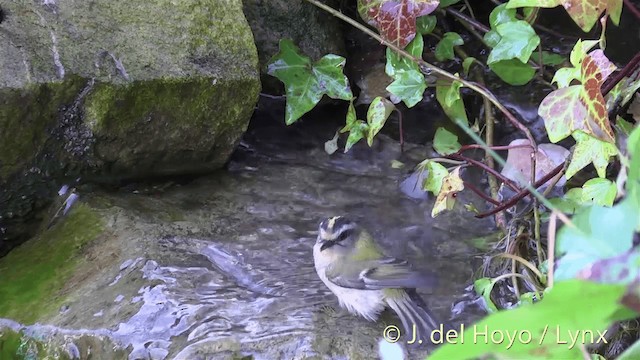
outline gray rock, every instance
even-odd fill
[[[225,163],[247,125],[260,89],[257,53],[250,28],[243,14],[241,0],[229,0],[221,7],[217,1],[181,0],[169,2],[92,1],[82,2],[67,0],[30,1],[20,0],[2,3],[3,18],[0,28],[0,257],[8,248],[6,241],[24,233],[32,225],[23,225],[25,219],[33,219],[35,212],[46,204],[65,177],[74,179],[80,174],[86,179],[106,182],[154,176],[205,172],[219,168]]]

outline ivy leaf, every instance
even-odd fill
[[[420,73],[420,68],[416,63],[398,54],[390,48],[387,48],[386,53],[386,60],[385,71],[389,76],[394,77],[399,73],[406,71],[414,71]],[[422,58],[424,43],[423,36],[417,36],[408,45],[405,50],[416,58]]]
[[[474,283],[474,288],[475,292],[483,298],[487,309],[489,313],[494,313],[499,311],[496,306],[493,302],[491,298],[491,293],[495,284],[495,282],[488,278],[484,277],[484,278],[477,279]]]
[[[639,210],[628,197],[627,198],[613,207],[604,207],[593,205],[585,208],[572,218],[575,227],[564,226],[559,230],[556,251],[557,255],[561,256],[555,276],[558,281],[575,277],[578,272],[594,262],[622,255],[631,249],[633,241],[633,234],[638,223]]]
[[[574,149],[572,158],[566,172],[567,179],[571,178],[577,172],[592,162],[597,172],[599,177],[604,178],[606,175],[606,170],[610,157],[618,155],[618,151],[615,145],[601,141],[581,131],[576,131],[572,135],[576,141],[576,145]]]
[[[423,99],[423,94],[427,87],[424,76],[421,72],[411,70],[413,71],[404,71],[396,74],[395,79],[386,89],[386,90],[400,99],[410,108],[414,106]]]
[[[566,333],[603,333],[612,322],[633,318],[638,315],[619,303],[626,290],[626,285],[603,284],[582,280],[557,281],[553,288],[547,290],[540,301],[529,306],[523,306],[507,311],[500,311],[489,315],[466,329],[463,334],[458,334],[458,339],[471,339],[471,341],[448,342],[439,347],[429,356],[429,360],[494,358],[507,359],[582,359],[582,352],[579,346],[572,347],[558,340],[565,340]],[[490,341],[491,333],[504,334],[504,341]],[[599,338],[595,335],[592,341],[588,336],[584,345],[589,346]],[[518,341],[517,334],[527,334],[526,341]],[[515,341],[508,343],[506,334],[514,334]],[[478,337],[479,332],[488,329],[488,336]],[[494,357],[482,356],[486,354],[494,354]],[[477,341],[473,341],[475,335]]]
[[[369,106],[367,114],[368,131],[367,132],[367,144],[372,147],[373,139],[377,133],[381,130],[385,123],[391,113],[395,108],[394,104],[385,98],[381,97],[376,97]]]
[[[560,211],[570,214],[573,214],[583,207],[582,198],[583,188],[572,188],[562,197],[549,199],[550,203]]]
[[[449,174],[446,168],[438,162],[430,160],[425,160],[418,166],[421,171],[427,171],[427,174],[422,184],[422,190],[429,191],[436,195],[440,192],[442,185],[443,179]]]
[[[510,59],[508,60],[502,60],[489,64],[489,68],[504,81],[509,84],[516,86],[524,85],[530,81],[535,75],[535,69],[531,66],[529,64],[523,63],[518,59]]]
[[[487,64],[494,63],[503,60],[507,60],[516,58],[525,63],[528,61],[532,53],[539,44],[541,40],[536,34],[531,25],[524,21],[519,20],[517,21],[508,22],[498,25],[495,29],[501,38],[497,45],[493,48],[488,58]]]
[[[351,129],[356,122],[357,118],[356,117],[356,113],[355,108],[353,102],[353,100],[351,100],[347,112],[345,125],[340,131],[340,133],[344,133],[351,130]]]
[[[507,8],[505,4],[501,4],[493,9],[490,14],[489,21],[490,27],[495,30],[498,25],[510,22],[518,21],[516,14],[516,10]]]
[[[433,146],[436,151],[440,154],[444,156],[457,152],[461,147],[460,143],[458,141],[458,137],[454,134],[450,132],[446,129],[440,126],[436,131],[434,138]]]
[[[615,183],[605,178],[595,178],[587,181],[582,187],[582,202],[587,203],[593,203],[600,206],[612,206],[616,196],[617,191]]]
[[[580,79],[580,69],[576,68],[572,68],[566,67],[568,68],[562,68],[556,71],[552,80],[552,83],[556,83],[559,88],[564,88],[569,86],[573,80],[577,80]]]
[[[548,94],[539,106],[538,113],[543,119],[551,142],[558,142],[577,130],[581,130],[603,141],[610,143],[615,143],[613,131],[608,119],[604,98],[601,93],[601,89],[603,74],[600,69],[601,60],[597,62],[597,58],[587,55],[580,65],[580,75],[581,85],[574,85],[558,89]]]
[[[449,6],[457,3],[461,1],[462,0],[441,0],[439,6],[440,9],[445,8]]]
[[[472,57],[468,57],[464,59],[462,64],[463,68],[463,73],[464,71],[465,76],[468,76],[471,65],[475,62],[479,63],[479,62],[476,58]]]
[[[443,178],[441,187],[434,204],[431,215],[432,217],[436,217],[440,213],[445,210],[451,210],[455,204],[455,200],[458,192],[462,191],[464,189],[464,185],[459,173],[460,171],[460,165],[453,170],[453,171]]]
[[[357,120],[353,125],[350,130],[349,136],[348,136],[344,151],[345,153],[355,144],[366,136],[368,132],[368,128],[369,128],[368,124],[361,120]]]
[[[286,91],[286,108],[285,121],[288,126],[293,123],[310,110],[318,103],[324,94],[336,99],[350,100],[353,96],[347,79],[342,72],[346,60],[339,56],[330,54],[326,55],[313,65],[308,57],[302,55],[292,41],[287,39],[282,39],[279,44],[280,48],[279,52],[272,57],[267,67],[267,73],[278,78],[284,84]]]
[[[468,124],[468,120],[462,98],[460,96],[460,88],[462,85],[459,81],[455,81],[451,84],[441,83],[436,85],[436,98],[449,118],[454,122]]]
[[[561,55],[546,51],[542,51],[542,61],[544,65],[554,66],[563,63],[566,59]]]
[[[435,16],[430,15],[426,16],[422,16],[416,19],[417,32],[423,35],[429,34],[434,30],[437,23],[437,19]]]
[[[494,48],[500,42],[501,38],[497,31],[493,30],[491,30],[485,34],[483,38],[489,47]]]
[[[537,7],[550,8],[562,5],[573,20],[584,32],[589,32],[604,10],[610,16],[615,25],[619,25],[619,22],[622,9],[622,4],[623,0],[510,0],[507,5],[508,8],[529,7]]]
[[[635,190],[637,196],[639,196],[638,200],[640,201],[640,126],[636,126],[629,136],[627,140],[627,147],[629,150],[630,162],[626,186],[627,190],[631,193]]]
[[[455,58],[453,46],[460,46],[464,44],[464,42],[460,35],[454,32],[447,32],[438,43],[435,50],[435,55],[437,60],[442,61],[447,60],[452,60]]]
[[[370,25],[375,27],[385,39],[403,49],[408,43],[412,41],[416,34],[416,18],[432,13],[439,5],[439,0],[358,0],[358,10],[361,17]]]

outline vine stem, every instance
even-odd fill
[[[537,144],[529,130],[521,123],[517,119],[504,105],[500,103],[494,95],[487,89],[481,85],[464,79],[439,68],[427,62],[420,58],[415,57],[399,47],[383,38],[370,29],[329,6],[317,0],[305,0],[308,2],[326,11],[332,15],[346,22],[362,31],[402,56],[418,64],[423,72],[429,74],[433,72],[452,81],[458,81],[467,87],[491,101],[497,109],[501,111],[510,122],[527,137],[532,145],[534,153],[537,151]]]

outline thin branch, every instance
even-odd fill
[[[495,146],[487,146],[491,149],[496,151],[500,151],[513,149],[520,148],[533,148],[531,145],[527,144],[525,145],[517,145]],[[469,144],[467,145],[463,145],[458,152],[459,153],[460,153],[467,150],[474,149],[483,149],[484,147],[480,145],[476,144]]]
[[[469,189],[485,200],[497,206],[501,204],[499,201],[495,200],[470,183],[465,181],[464,183],[464,187]]]
[[[471,25],[475,28],[485,33],[489,32],[490,28],[486,27],[485,25],[466,15],[460,12],[449,7],[444,11],[451,14],[459,19],[463,20]]]
[[[623,0],[624,4],[631,13],[639,20],[640,20],[640,12],[630,0]]]
[[[484,110],[486,131],[485,134],[485,141],[488,147],[496,149],[493,147],[494,129],[494,121],[492,105],[486,98],[483,98],[483,104]],[[492,198],[498,200],[498,183],[496,177],[491,174],[488,174],[488,178],[490,193]],[[496,225],[506,234],[506,218],[504,212],[498,212],[495,216]],[[485,152],[485,162],[489,168],[495,169],[495,165],[494,160],[488,152]],[[480,71],[474,71],[474,75],[476,76],[478,82],[484,84],[484,79]],[[517,281],[514,277],[514,280],[517,286]]]
[[[494,214],[505,209],[509,208],[513,206],[520,200],[525,197],[530,193],[530,189],[523,189],[509,200],[502,205],[487,212],[480,214],[474,216],[477,218],[483,218]],[[534,189],[536,189],[547,182],[559,172],[563,169],[564,165],[563,163],[555,168],[549,173],[542,178],[535,184]]]
[[[626,76],[634,72],[636,68],[640,63],[640,53],[637,53],[627,64],[624,68],[607,79],[607,80],[603,85],[601,91],[602,95],[605,96]]]
[[[474,82],[466,80],[458,76],[454,75],[427,62],[421,58],[417,58],[394,44],[386,40],[372,30],[325,4],[317,0],[305,0],[357,28],[386,46],[405,58],[417,63],[423,73],[428,74],[435,73],[443,77],[452,81],[458,81],[463,85],[471,89],[490,100],[505,116],[514,126],[523,133],[534,147],[534,151],[537,150],[537,145],[530,131],[521,123],[517,119],[504,105],[499,102],[495,96],[486,88]]]
[[[458,154],[452,154],[450,155],[446,156],[455,160],[459,160],[464,161],[480,168],[484,170],[498,178],[515,191],[520,191],[520,188],[515,185],[512,181],[496,171],[495,169],[491,168],[483,162],[465,156]]]
[[[556,232],[557,227],[556,225],[556,221],[558,217],[558,213],[553,209],[549,220],[548,229],[547,239],[548,245],[548,265],[547,263],[548,273],[547,286],[552,289],[554,280],[555,252]]]

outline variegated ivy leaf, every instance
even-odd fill
[[[440,213],[445,210],[451,210],[455,204],[455,200],[458,192],[462,191],[464,187],[463,181],[460,176],[460,167],[458,166],[453,171],[443,178],[441,187],[434,204],[431,215],[432,217],[436,217]]]
[[[368,129],[367,134],[367,142],[369,146],[372,146],[375,135],[381,130],[389,116],[395,108],[394,104],[390,101],[385,98],[381,97],[376,97],[369,106],[367,114]]]
[[[617,155],[618,151],[615,145],[607,142],[601,141],[581,131],[577,131],[572,134],[576,142],[571,161],[565,174],[568,180],[579,171],[591,163],[594,165],[599,177],[604,178],[606,175],[606,171],[610,158]]]
[[[325,93],[334,99],[351,100],[353,96],[347,79],[343,72],[343,68],[346,62],[345,58],[332,54],[326,55],[313,64],[309,58],[301,54],[299,49],[289,39],[282,39],[279,44],[280,50],[271,59],[267,67],[268,74],[277,77],[284,84],[286,91],[286,106],[285,121],[287,125],[292,124],[316,105]]]
[[[574,85],[558,89],[546,96],[539,106],[538,113],[543,119],[550,140],[555,143],[567,137],[577,130],[581,130],[604,142],[615,143],[614,135],[607,114],[605,100],[601,93],[601,88],[605,75],[608,76],[611,72],[610,62],[603,60],[604,54],[600,52],[594,51],[583,59],[580,65],[580,85]]]
[[[442,186],[443,179],[449,174],[447,170],[444,166],[437,162],[429,159],[427,159],[418,165],[419,171],[427,171],[427,173],[422,184],[422,190],[429,191],[436,195],[439,193]]]
[[[510,0],[507,5],[508,8],[529,7],[536,7],[551,8],[562,5],[573,20],[584,32],[589,32],[600,17],[603,11],[610,16],[614,24],[618,25],[622,9],[623,0]]]
[[[401,48],[403,48],[413,40],[416,34],[416,18],[427,15],[433,12],[439,6],[439,0],[358,0],[358,10],[361,17],[369,24],[375,27],[385,39]]]

